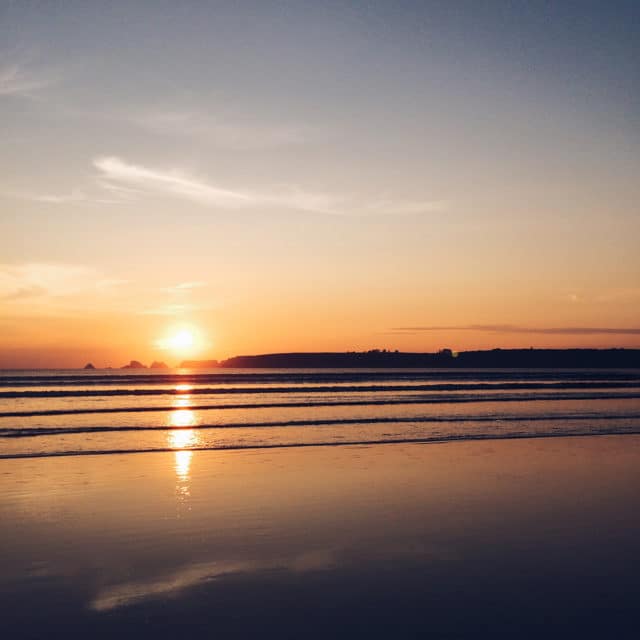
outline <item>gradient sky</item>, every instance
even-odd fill
[[[636,2],[99,2],[2,2],[0,18],[0,367],[121,365],[129,359],[179,361],[183,356],[220,358],[243,353],[383,348],[420,350],[531,346],[640,346],[640,4]],[[184,328],[196,334],[193,350],[167,350],[164,340]]]

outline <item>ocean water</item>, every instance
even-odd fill
[[[584,435],[640,434],[640,370],[407,370],[326,370],[217,369],[154,371],[92,370],[0,371],[0,458],[41,457],[184,450],[254,449],[401,442],[407,443]]]
[[[217,370],[205,371],[4,371],[0,378],[0,638],[176,638],[188,636],[226,638],[637,638],[638,544],[640,537],[640,371],[636,370],[423,370]]]

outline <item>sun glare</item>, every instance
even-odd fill
[[[167,333],[166,336],[156,341],[157,347],[163,350],[171,352],[178,356],[187,356],[195,354],[202,349],[204,345],[200,334],[196,329],[186,327],[174,328],[174,330]]]
[[[173,349],[178,350],[187,349],[193,346],[194,342],[194,337],[191,331],[187,330],[182,330],[169,338],[169,346]]]

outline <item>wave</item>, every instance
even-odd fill
[[[597,419],[598,421],[617,420],[640,420],[640,414],[612,414],[606,415],[594,413],[586,414],[554,414],[515,416],[420,416],[345,418],[308,420],[293,420],[238,423],[220,423],[191,425],[184,427],[158,426],[102,426],[11,428],[0,428],[0,438],[16,438],[79,434],[158,431],[232,429],[261,428],[312,427],[405,423],[484,423],[535,422],[555,420],[562,421],[573,421]]]
[[[232,384],[243,383],[258,384],[292,382],[307,384],[363,382],[373,381],[430,380],[557,380],[609,381],[640,381],[640,372],[632,370],[557,370],[533,369],[459,370],[423,370],[365,370],[312,372],[301,370],[282,372],[257,373],[253,372],[192,374],[160,373],[95,374],[31,375],[0,375],[0,386],[76,386],[117,385],[125,383],[162,385],[181,384]]]
[[[179,388],[166,388],[162,389],[144,388],[104,389],[81,389],[65,390],[53,389],[33,391],[0,391],[0,398],[43,398],[88,397],[141,396],[176,395],[229,395],[282,394],[305,393],[309,394],[330,393],[367,393],[420,391],[424,392],[449,391],[548,390],[625,389],[640,389],[640,381],[618,381],[614,382],[558,382],[540,383],[536,382],[480,383],[455,384],[451,383],[439,383],[424,385],[407,385],[307,386],[265,387],[261,386],[237,387],[198,387],[189,389]]]
[[[172,405],[158,406],[101,407],[63,409],[10,411],[0,412],[0,418],[37,417],[68,415],[126,413],[173,411],[177,409],[202,410],[284,408],[299,408],[359,406],[415,405],[424,404],[451,404],[501,402],[520,402],[580,400],[640,399],[640,393],[631,393],[627,392],[613,393],[572,393],[496,395],[430,395],[418,397],[411,396],[383,399],[344,399],[313,402],[308,401],[270,402],[191,405],[187,407],[177,407]]]
[[[547,433],[525,434],[520,433],[484,434],[454,434],[456,435],[413,438],[315,442],[303,442],[252,444],[246,445],[236,444],[220,446],[192,447],[181,449],[169,447],[155,447],[130,449],[92,450],[33,452],[24,452],[5,454],[0,454],[0,459],[46,458],[125,454],[187,451],[227,451],[260,450],[324,447],[365,446],[401,444],[433,444],[466,441],[491,441],[554,438],[610,436],[640,435],[640,427],[631,429],[615,428],[595,431],[587,430],[576,432],[564,432],[558,431]]]

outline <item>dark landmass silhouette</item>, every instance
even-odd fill
[[[95,368],[95,366],[91,363],[87,363],[83,368],[83,369],[88,370],[94,370]]]
[[[147,367],[140,362],[136,360],[131,360],[129,364],[122,367],[120,368],[123,369],[146,369]]]
[[[288,353],[236,356],[220,362],[213,360],[199,361],[193,360],[181,362],[182,368],[401,368],[405,367],[412,368],[640,368],[640,349],[499,349],[454,353],[448,348],[435,353],[416,353],[381,350],[361,352]]]
[[[169,369],[169,367],[165,362],[161,361],[153,361],[151,365],[150,366],[151,369]]]

